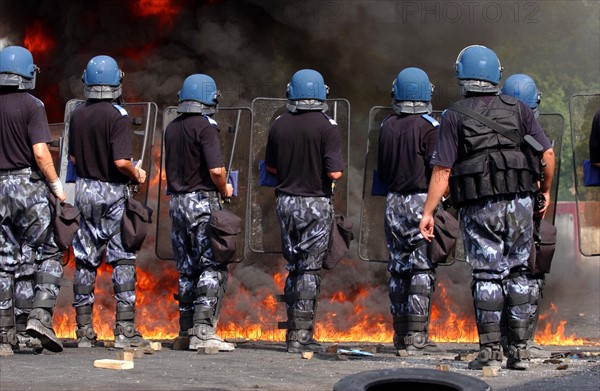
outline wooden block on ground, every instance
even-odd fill
[[[302,358],[305,359],[309,360],[313,358],[314,352],[310,351],[306,352],[302,352],[301,355]]]
[[[187,350],[189,349],[190,337],[183,337],[179,336],[174,339],[173,344],[173,350]]]
[[[125,348],[124,351],[126,352],[130,352],[132,353],[134,358],[139,358],[143,357],[144,353],[142,349],[136,348]]]
[[[106,359],[99,359],[94,361],[94,367],[100,368],[113,369],[119,370],[132,369],[134,365],[133,361],[118,360]]]
[[[216,346],[209,346],[202,348],[198,348],[198,354],[218,354],[219,352],[219,348]]]
[[[159,342],[151,342],[150,344],[150,348],[154,351],[161,351],[162,349],[162,344]]]
[[[482,368],[483,376],[486,377],[496,377],[498,374],[499,369],[496,367],[484,367]]]
[[[115,345],[114,340],[109,340],[111,341],[104,341],[104,347],[107,348],[114,348]]]
[[[134,356],[132,351],[117,351],[116,358],[117,360],[128,361],[133,361]]]
[[[437,370],[444,371],[449,371],[449,365],[445,364],[437,364],[436,367]]]

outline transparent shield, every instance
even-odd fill
[[[287,99],[263,98],[255,98],[252,103],[253,118],[250,157],[250,168],[248,172],[249,222],[252,229],[247,232],[249,248],[254,253],[281,253],[281,245],[280,228],[275,209],[275,196],[273,188],[259,186],[259,161],[264,159],[267,139],[271,124],[278,116],[286,111]],[[326,113],[337,122],[341,137],[344,158],[348,164],[350,128],[350,103],[344,99],[327,99],[328,109]],[[348,190],[348,182],[347,175],[344,175],[336,184],[333,200],[336,213],[347,213]]]
[[[560,160],[564,128],[564,117],[558,113],[547,113],[543,114],[540,114],[538,119],[541,125],[553,146],[556,161],[550,193],[550,203],[544,219],[553,224],[555,223],[556,210],[556,206],[559,184]]]
[[[591,132],[592,119],[600,107],[600,94],[579,94],[571,97],[569,104],[571,128],[571,137],[573,156],[573,164],[575,177],[574,184],[575,184],[580,252],[586,256],[595,256],[600,255],[600,212],[600,186],[585,186],[584,180],[583,161],[589,159],[589,140]]]
[[[121,105],[126,109],[130,121],[129,128],[132,138],[132,142],[133,160],[137,162],[142,158],[142,163],[141,167],[147,172],[147,177],[151,179],[152,167],[152,158],[151,154],[154,136],[157,120],[157,107],[155,103],[151,102],[134,102]],[[68,202],[74,203],[74,182],[66,183],[68,162],[68,153],[69,127],[71,115],[74,109],[79,105],[86,102],[83,100],[71,100],[66,103],[65,110],[64,127],[62,135],[62,142],[60,146],[59,175],[64,184]],[[148,189],[151,184],[148,179],[145,184],[141,185],[139,191],[133,196],[144,203],[147,203],[148,193]]]
[[[52,141],[49,145],[49,149],[54,163],[56,172],[60,174],[60,167],[62,146],[64,129],[64,123],[54,123],[49,125],[50,132]]]
[[[237,195],[232,198],[231,204],[226,207],[242,218],[242,232],[246,232],[246,208],[248,196],[248,184],[246,180],[248,176],[248,165],[250,145],[250,132],[252,121],[252,112],[250,108],[242,107],[219,108],[218,112],[212,116],[217,123],[220,130],[221,146],[228,172],[237,172]],[[169,214],[169,196],[165,193],[167,188],[164,161],[165,155],[161,153],[159,183],[158,210],[156,214],[157,225],[155,253],[159,259],[173,259],[173,254],[171,240],[171,220]],[[162,134],[170,122],[179,115],[176,106],[165,108],[163,115],[163,121]],[[240,262],[244,256],[246,238],[242,235],[238,244],[234,262]],[[165,151],[161,140],[161,151]]]

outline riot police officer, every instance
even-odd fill
[[[529,282],[530,294],[530,307],[529,322],[527,332],[527,345],[529,349],[531,357],[550,357],[549,353],[545,352],[541,346],[534,342],[534,338],[537,327],[539,316],[539,310],[545,284],[545,273],[534,274],[527,271],[526,276]],[[536,119],[539,117],[539,106],[542,95],[533,79],[529,76],[525,74],[515,74],[508,77],[504,83],[502,89],[502,94],[512,96],[518,99],[530,107],[533,112]],[[508,337],[505,333],[505,328],[503,327],[503,334],[502,338],[503,346],[507,348]],[[536,212],[534,207],[534,223],[539,225],[539,221],[542,217]],[[548,180],[546,177],[542,180]]]
[[[11,355],[16,344],[13,288],[15,273],[21,271],[21,248],[25,249],[25,255],[35,256],[35,284],[28,284],[27,289],[33,288],[33,292],[21,292],[26,297],[33,297],[32,307],[27,320],[26,331],[29,335],[40,340],[43,346],[50,351],[59,352],[63,349],[61,341],[56,337],[52,327],[52,317],[63,273],[62,260],[63,254],[55,243],[48,200],[48,185],[54,195],[61,201],[66,198],[62,184],[56,173],[51,155],[47,145],[51,140],[45,109],[42,102],[26,92],[35,88],[37,68],[29,51],[21,46],[9,46],[0,51],[0,193],[0,219],[2,223],[0,234],[0,355]]]
[[[283,255],[287,262],[288,274],[284,289],[287,312],[287,326],[286,343],[288,352],[321,351],[322,347],[313,337],[317,298],[321,280],[320,272],[324,255],[328,245],[333,218],[332,191],[332,182],[342,177],[344,168],[339,130],[335,121],[325,114],[328,89],[320,73],[310,69],[301,69],[293,75],[287,89],[287,111],[275,119],[269,131],[265,157],[266,170],[277,177],[276,196],[276,210],[281,229]]]
[[[113,58],[102,55],[94,57],[89,61],[83,74],[84,92],[87,100],[72,111],[69,127],[69,156],[77,172],[75,205],[81,210],[81,226],[74,239],[73,244],[76,266],[73,289],[77,326],[76,332],[79,347],[92,347],[97,337],[92,325],[92,315],[94,300],[94,288],[97,270],[102,261],[103,253],[106,248],[105,262],[113,267],[112,278],[116,302],[115,347],[121,348],[148,343],[134,325],[136,293],[136,254],[123,247],[120,232],[120,225],[124,211],[125,197],[130,182],[143,184],[146,179],[146,171],[132,164],[132,143],[127,110],[112,101],[121,96],[122,72]]]
[[[538,190],[539,158],[536,154],[542,154],[545,161],[544,175],[551,179],[554,164],[554,155],[550,142],[536,120],[530,108],[513,97],[499,94],[498,86],[502,69],[498,58],[492,50],[484,46],[474,45],[461,50],[455,63],[457,79],[464,97],[443,113],[437,145],[431,161],[434,166],[420,229],[425,238],[432,239],[434,223],[433,213],[449,183],[453,204],[460,209],[466,258],[472,269],[472,290],[479,336],[480,350],[478,357],[469,363],[470,369],[480,369],[486,366],[500,368],[502,361],[500,319],[505,305],[508,316],[509,349],[507,364],[508,369],[528,369],[529,355],[526,347],[529,310],[529,286],[525,273],[532,244],[533,208],[533,193]],[[539,190],[546,200],[546,205],[540,213],[544,213],[549,203],[550,179],[543,182]]]
[[[379,135],[378,164],[377,172],[388,190],[385,213],[385,232],[386,242],[390,253],[388,267],[390,274],[389,287],[390,307],[393,318],[394,332],[394,344],[398,355],[410,355],[420,352],[436,353],[442,351],[428,337],[431,302],[435,281],[435,266],[427,254],[426,247],[419,229],[419,224],[425,202],[431,171],[429,164],[437,139],[439,123],[431,116],[431,99],[433,87],[426,73],[422,69],[410,67],[401,71],[394,81],[392,91],[392,106],[394,113],[382,121]]]
[[[224,199],[231,197],[233,189],[226,179],[227,175],[221,149],[219,130],[216,122],[211,116],[217,112],[219,93],[215,82],[209,75],[195,74],[186,78],[179,93],[178,116],[167,126],[164,136],[167,191],[170,195],[170,214],[172,221],[172,246],[179,276],[178,289],[180,336],[190,336],[189,350],[212,346],[222,351],[234,351],[234,345],[223,341],[216,331],[227,281],[227,266],[219,264],[215,258],[207,236],[207,228],[212,211],[220,209],[219,195]]]

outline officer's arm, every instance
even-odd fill
[[[227,182],[227,173],[225,167],[218,167],[216,168],[209,169],[211,179],[217,188],[223,198],[230,198],[233,193],[233,186]]]
[[[339,171],[337,172],[328,172],[327,175],[330,179],[334,180],[338,180],[343,176],[343,172]]]
[[[436,165],[433,169],[426,201],[424,207],[422,219],[419,226],[420,232],[426,240],[431,241],[433,234],[434,221],[433,214],[437,206],[448,188],[449,178],[451,169],[446,167]]]
[[[544,208],[537,212],[536,211],[536,216],[539,216],[543,218],[550,204],[550,192],[555,166],[555,155],[553,149],[549,147],[543,154],[542,158],[545,163],[543,177],[543,181],[540,185],[540,193],[544,196],[545,200],[545,204]]]
[[[60,201],[64,201],[66,199],[66,195],[64,191],[63,186],[56,172],[51,154],[46,143],[37,143],[32,146],[34,157],[39,168],[49,184],[54,194]]]
[[[146,172],[138,166],[134,166],[131,160],[127,159],[121,159],[117,160],[113,160],[118,170],[123,174],[127,176],[137,183],[142,184],[146,181]]]

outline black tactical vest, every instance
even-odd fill
[[[539,171],[539,159],[524,142],[519,145],[476,120],[456,112],[457,117],[458,149],[457,159],[451,171],[450,180],[451,195],[453,204],[458,207],[475,200],[491,196],[529,192],[534,192],[538,190]],[[505,128],[518,134],[522,137],[526,134],[522,126],[521,116],[516,99],[509,96],[501,95],[495,97],[488,105],[484,99],[470,98],[456,102],[496,122]]]

